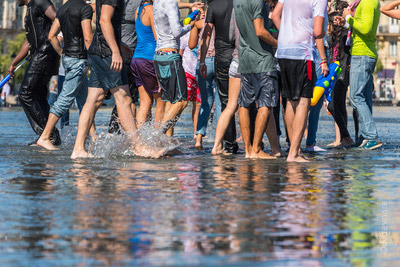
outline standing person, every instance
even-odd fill
[[[86,137],[94,120],[95,114],[103,102],[106,91],[111,91],[115,99],[120,121],[123,128],[127,133],[133,133],[136,129],[135,119],[131,109],[132,100],[130,95],[127,76],[120,50],[121,46],[121,25],[124,9],[124,5],[123,0],[96,0],[96,30],[93,36],[93,40],[88,52],[88,59],[91,70],[91,74],[89,80],[88,96],[79,118],[77,135],[71,159],[90,157],[84,146]]]
[[[227,107],[229,91],[229,70],[232,59],[232,55],[235,47],[235,40],[229,38],[229,29],[233,7],[233,0],[214,0],[209,2],[206,19],[206,23],[202,38],[201,45],[200,72],[204,79],[207,77],[207,66],[205,63],[206,54],[210,43],[212,31],[215,26],[215,50],[216,54],[215,59],[215,71],[218,88],[218,92],[221,100],[222,111]],[[224,148],[227,153],[237,153],[238,149],[238,145],[236,141],[236,133],[235,118],[231,117],[229,124],[224,136]]]
[[[5,107],[9,106],[8,105],[7,100],[7,96],[10,95],[11,89],[11,88],[8,82],[5,84],[4,85],[1,90],[1,102],[0,104],[4,106]]]
[[[131,68],[139,91],[140,101],[140,106],[136,117],[138,126],[140,128],[143,124],[151,119],[151,111],[153,104],[154,98],[156,102],[156,108],[154,120],[156,128],[160,125],[165,109],[165,103],[161,99],[161,95],[155,71],[153,60],[155,54],[156,44],[153,11],[153,0],[143,0],[136,12],[136,20],[135,27],[138,42],[131,63]]]
[[[136,103],[138,100],[138,90],[131,66],[132,57],[136,48],[137,44],[137,36],[135,28],[135,17],[136,11],[143,0],[124,0],[124,13],[121,26],[121,38],[122,40],[121,53],[123,60],[128,79],[129,90],[132,98],[131,108],[134,116],[136,116]],[[114,106],[111,116],[109,124],[109,133],[121,133],[121,129],[118,117],[117,108],[118,107]]]
[[[381,147],[382,143],[378,139],[378,134],[376,126],[372,116],[372,102],[373,80],[373,72],[375,68],[378,56],[375,44],[377,29],[379,23],[380,13],[380,4],[379,0],[358,0],[350,6],[350,9],[344,9],[342,17],[335,17],[336,24],[345,25],[345,21],[350,26],[347,42],[351,47],[350,89],[350,102],[357,114],[358,120],[359,131],[356,137],[356,144],[359,148],[371,150]]]
[[[50,141],[50,134],[58,121],[66,112],[68,112],[76,97],[80,100],[77,102],[84,103],[87,96],[87,54],[86,50],[89,49],[92,40],[91,21],[93,13],[91,6],[86,4],[84,0],[70,0],[58,10],[56,18],[49,33],[49,39],[52,45],[59,55],[62,55],[62,61],[65,71],[65,79],[63,83],[63,89],[55,102],[51,107],[49,117],[45,128],[37,142],[38,145],[48,150],[56,150],[56,148]],[[61,30],[63,33],[63,39],[64,45],[61,49],[61,45],[57,37]],[[94,134],[94,126],[92,125],[91,133]]]
[[[53,48],[48,40],[48,36],[52,23],[56,16],[56,11],[50,0],[17,0],[20,7],[27,5],[27,10],[25,20],[26,39],[19,52],[10,65],[8,69],[8,73],[12,74],[17,65],[29,54],[30,60],[25,72],[20,88],[19,95],[20,102],[29,121],[33,130],[37,135],[41,135],[46,125],[50,107],[47,100],[48,92],[48,84],[52,75],[56,75],[58,70],[59,56]],[[54,145],[60,145],[61,141],[58,130],[55,128],[51,135],[51,140]],[[36,144],[36,141],[29,144]]]
[[[179,23],[180,16],[178,4],[176,0],[158,0],[153,4],[155,29],[157,36],[157,40],[156,53],[154,57],[154,65],[159,83],[161,87],[161,94],[162,100],[171,103],[165,111],[162,121],[162,131],[172,137],[172,130],[182,112],[187,105],[187,92],[185,72],[182,65],[182,59],[178,52],[179,46],[179,38],[191,30],[196,21],[192,21],[189,25],[183,26]]]
[[[277,46],[277,40],[268,32],[268,15],[266,7],[263,0],[234,0],[234,7],[237,25],[240,33],[239,50],[239,73],[241,73],[241,88],[238,101],[239,107],[239,117],[241,132],[245,146],[246,158],[275,158],[262,151],[261,144],[263,135],[266,129],[272,108],[276,106],[279,99],[279,92],[276,67],[274,57],[272,53],[272,46]],[[253,140],[251,143],[250,130],[250,108],[255,102],[258,110],[255,122],[255,130]]]
[[[195,148],[200,150],[204,148],[202,142],[204,136],[206,136],[207,125],[209,120],[211,110],[215,101],[216,104],[220,102],[219,101],[218,94],[214,93],[215,73],[214,68],[215,50],[214,46],[215,38],[215,28],[212,33],[209,47],[206,55],[205,62],[207,66],[207,77],[204,79],[200,73],[200,68],[199,61],[201,57],[199,48],[204,30],[205,22],[205,17],[198,20],[190,33],[189,44],[190,49],[197,49],[198,54],[197,58],[196,75],[197,82],[199,87],[201,103],[197,124],[196,130],[196,139]]]
[[[315,73],[314,56],[315,38],[323,38],[325,34],[323,28],[327,4],[327,0],[280,0],[273,11],[272,18],[275,25],[279,29],[278,46],[276,54],[281,71],[282,81],[282,97],[287,98],[287,103],[285,111],[285,119],[289,136],[290,144],[289,153],[287,159],[288,162],[304,162],[309,161],[301,156],[300,145],[306,125],[308,112],[315,82]]]
[[[338,143],[334,143],[333,147],[349,147],[354,144],[347,128],[347,124],[348,120],[346,106],[346,97],[349,84],[350,60],[350,47],[346,46],[347,30],[340,26],[333,24],[333,17],[339,15],[341,15],[343,11],[349,5],[344,1],[338,1],[336,5],[338,12],[334,12],[328,16],[331,28],[331,33],[329,37],[330,57],[330,61],[331,63],[339,61],[342,71],[337,80],[332,91],[332,100],[328,105],[328,110],[332,115],[339,130],[340,137]]]
[[[182,62],[185,73],[187,79],[188,101],[192,102],[193,107],[192,108],[192,119],[194,131],[194,139],[196,136],[197,128],[199,112],[201,103],[201,99],[200,92],[196,77],[197,56],[197,52],[198,48],[190,49],[189,44],[190,32],[181,37],[180,42],[180,48],[179,53],[182,57]]]
[[[53,75],[50,80],[49,85],[49,93],[48,102],[50,106],[54,104],[54,103],[57,99],[58,93],[58,75]]]

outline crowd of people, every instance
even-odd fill
[[[322,150],[316,144],[319,114],[325,102],[337,128],[337,139],[330,146],[340,148],[376,149],[382,146],[372,115],[373,72],[377,61],[377,53],[375,42],[380,13],[400,19],[399,0],[380,8],[379,0],[357,0],[350,3],[343,0],[208,0],[206,4],[201,2],[185,3],[175,0],[96,0],[95,4],[88,4],[83,0],[69,0],[56,11],[50,0],[18,0],[19,6],[27,6],[25,22],[26,40],[7,71],[12,74],[18,64],[28,55],[29,61],[20,89],[19,98],[32,128],[39,137],[34,143],[48,150],[55,150],[62,143],[56,123],[66,114],[76,98],[81,104],[77,135],[71,158],[91,157],[85,148],[85,141],[88,135],[95,140],[96,134],[94,122],[95,114],[106,98],[113,96],[116,104],[111,116],[109,132],[128,135],[133,145],[141,142],[136,130],[152,120],[155,130],[173,137],[174,127],[184,109],[192,101],[192,117],[196,149],[202,150],[211,111],[215,105],[218,120],[212,154],[237,153],[239,148],[235,120],[237,109],[246,158],[269,159],[286,156],[287,162],[305,162],[309,160],[302,152],[300,146],[306,131],[306,151]],[[329,74],[329,64],[339,61],[342,71],[334,84],[330,102],[323,97],[314,106],[310,107],[316,80]],[[47,86],[52,76],[57,74],[60,57],[64,71],[59,96],[50,107],[47,100]],[[355,124],[355,139],[351,138],[347,125],[346,97],[348,88]],[[143,144],[134,148],[137,155],[157,157],[163,153]],[[281,109],[289,150],[283,153],[279,142]],[[180,9],[187,9],[191,12],[199,11],[198,15],[188,23],[181,21]],[[264,151],[264,132],[268,138],[271,150],[269,154]],[[155,107],[154,117],[151,111],[154,103]],[[93,31],[92,20],[96,21]],[[136,104],[141,101],[137,111]]]

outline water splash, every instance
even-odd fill
[[[125,156],[158,157],[163,156],[176,149],[180,144],[177,138],[167,136],[158,129],[156,129],[152,123],[147,123],[133,134],[111,134],[105,131],[101,132],[94,140],[89,141],[88,152],[96,157],[103,158]]]

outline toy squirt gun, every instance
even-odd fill
[[[191,22],[192,21],[196,18],[200,11],[200,9],[198,9],[194,11],[188,15],[188,17],[183,20],[183,25],[189,25]]]
[[[337,61],[335,62],[330,64],[329,67],[329,73],[326,77],[322,76],[318,79],[315,85],[313,93],[313,96],[311,100],[311,106],[315,106],[318,102],[324,93],[328,102],[332,101],[331,96],[332,92],[335,82],[340,74],[342,70],[342,68],[340,68],[340,63],[341,62]]]

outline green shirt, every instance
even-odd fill
[[[352,32],[352,36],[351,55],[358,56],[368,56],[373,58],[377,58],[378,56],[375,44],[377,29],[379,23],[380,13],[380,4],[379,0],[361,0],[356,10],[354,17],[349,17],[348,22],[353,29]]]
[[[237,26],[240,32],[239,51],[239,73],[244,74],[269,72],[276,71],[276,67],[274,56],[273,58],[272,46],[261,40],[256,34],[253,21],[256,19],[264,19],[265,28],[268,29],[268,16],[266,7],[263,0],[234,0],[234,7]]]

